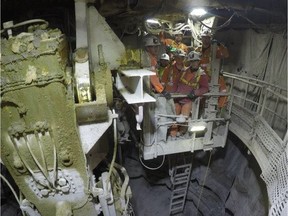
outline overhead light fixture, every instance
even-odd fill
[[[208,12],[202,8],[196,8],[192,10],[193,11],[189,13],[193,16],[197,16],[200,17],[206,14]]]
[[[150,24],[159,24],[160,25],[159,21],[155,19],[147,19],[146,22]]]
[[[207,127],[207,123],[205,122],[195,122],[197,123],[193,123],[190,128],[190,131],[193,132],[197,132],[204,131]]]

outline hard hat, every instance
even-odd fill
[[[209,36],[207,37],[212,37],[212,34],[210,30],[206,30],[202,31],[203,32],[199,35],[202,37]]]
[[[187,61],[200,61],[201,57],[201,54],[200,53],[195,51],[191,51],[187,56]]]
[[[166,60],[170,61],[170,58],[168,54],[164,53],[163,53],[160,58],[162,60]]]
[[[180,56],[185,57],[186,55],[186,53],[181,49],[177,49],[175,53],[174,52],[174,56]]]
[[[143,41],[144,42],[144,46],[158,46],[160,45],[160,41],[159,40],[156,36],[152,35],[148,35],[150,36],[146,36]]]

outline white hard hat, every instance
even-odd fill
[[[159,46],[160,44],[159,38],[153,35],[148,35],[150,36],[146,36],[143,40],[144,44],[144,46]]]
[[[200,35],[202,37],[209,36],[207,37],[212,37],[212,35],[211,30],[207,30],[207,29],[203,31],[202,31]]]
[[[187,56],[187,61],[200,61],[201,57],[201,54],[200,53],[195,51],[191,51]]]
[[[186,53],[181,49],[177,49],[175,53],[174,52],[174,56],[180,56],[185,57],[186,55]]]
[[[168,54],[164,53],[163,53],[160,58],[162,60],[166,60],[170,61],[170,58]]]

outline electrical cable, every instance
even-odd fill
[[[1,174],[0,175],[1,179],[5,182],[10,189],[14,196],[16,200],[19,205],[20,206],[21,206],[21,204],[19,199],[16,193],[16,192],[12,186],[6,178]],[[23,216],[25,216],[25,214],[21,208],[21,207],[20,208]]]
[[[20,151],[13,137],[10,137],[11,140],[13,144],[20,159],[22,161],[26,168],[30,173],[34,180],[38,183],[39,183],[39,180],[37,179],[35,174],[31,168],[28,164],[21,156]]]
[[[190,19],[188,19],[188,24],[191,30],[192,36],[194,39],[195,40],[200,44],[203,42],[198,39],[198,35],[194,26],[193,20],[192,19],[192,23]]]
[[[44,152],[42,146],[40,142],[40,138],[37,132],[35,131],[34,133],[38,144],[39,146],[40,151],[42,160],[42,164],[43,163],[45,167],[45,171],[47,172],[48,168],[47,169],[47,164],[46,160],[44,156]]]
[[[128,196],[127,198],[127,202],[124,209],[124,215],[127,215],[127,211],[129,203],[130,198]]]
[[[114,148],[112,160],[110,166],[108,175],[107,180],[107,187],[108,187],[111,175],[114,165],[116,159],[117,149],[117,143],[118,145],[117,138],[117,126],[116,124],[117,122],[115,117],[113,120],[114,137]],[[115,114],[115,110],[113,108],[112,113]],[[108,188],[107,189],[108,191]]]
[[[197,21],[198,21],[204,26],[207,28],[209,28],[209,29],[217,31],[223,28],[228,26],[230,23],[232,19],[235,15],[238,15],[235,11],[231,16],[226,22],[219,26],[215,27],[210,27],[208,26],[204,23],[197,17],[196,16]]]
[[[1,179],[4,180],[4,181],[8,186],[12,192],[16,200],[19,205],[20,207],[20,204],[21,206],[20,201],[16,193],[16,192],[12,186],[6,178],[1,174],[0,175]]]
[[[53,146],[53,173],[54,181],[52,182],[54,187],[55,187],[55,183],[57,176],[57,150],[54,139],[53,133],[51,128],[49,128],[49,132]]]
[[[44,169],[37,159],[37,158],[33,152],[29,143],[27,139],[27,137],[25,134],[24,137],[25,143],[34,161],[42,173],[43,175],[50,184],[51,184],[51,181],[47,171],[46,169],[46,173]],[[46,185],[44,186],[47,186],[50,190],[51,188],[49,184],[48,184]]]
[[[157,167],[150,167],[144,164],[144,163],[141,158],[140,153],[139,155],[139,160],[142,165],[146,168],[150,170],[156,170],[162,167],[165,161],[165,154],[161,157],[163,157],[161,164]],[[164,150],[162,146],[160,145],[159,145],[162,149],[164,154]]]
[[[29,20],[15,24],[8,28],[2,29],[0,33],[2,34],[6,29],[9,29],[19,27],[25,25],[31,24],[33,23],[42,22],[48,26],[49,24],[48,22],[42,19],[33,19]]]
[[[241,14],[236,14],[239,16],[243,18],[250,23],[256,27],[260,29],[264,29],[252,21],[250,19],[246,17]]]

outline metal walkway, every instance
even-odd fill
[[[241,139],[255,157],[262,171],[261,177],[266,184],[270,203],[269,216],[286,216],[288,211],[288,148],[287,141],[288,137],[287,132],[287,90],[255,79],[228,73],[224,73],[227,83],[229,87],[230,95],[229,103],[232,103],[231,121],[228,129]]]

